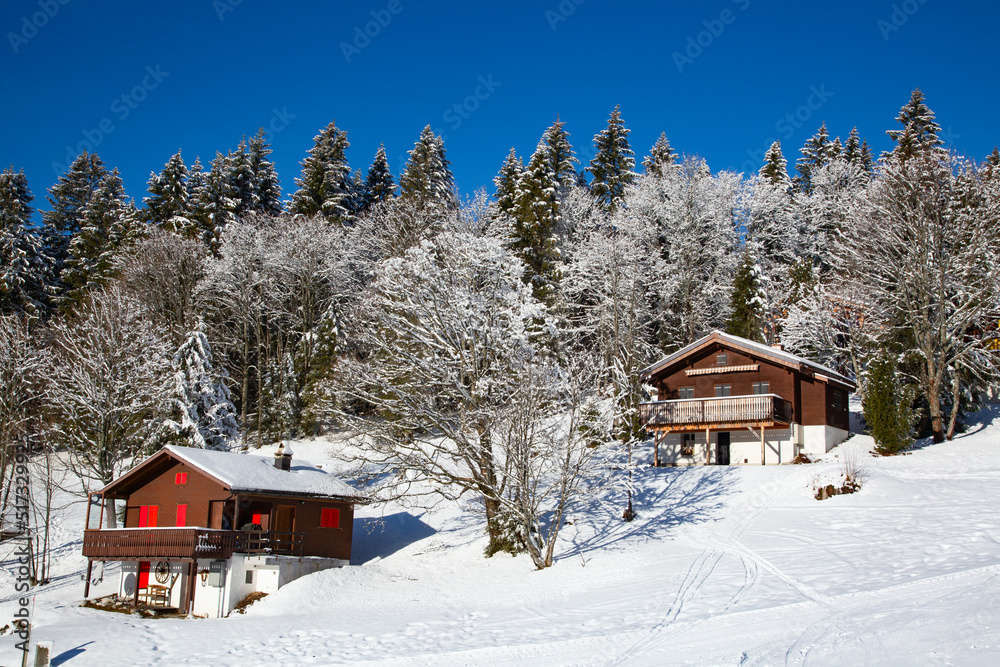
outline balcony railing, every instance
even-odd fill
[[[290,555],[301,556],[304,533],[285,531],[232,531],[197,528],[129,528],[115,529],[85,530],[82,555],[95,559],[116,560],[171,558],[196,558],[227,559],[234,553]]]
[[[727,424],[736,425],[747,425],[773,423],[790,424],[792,420],[792,407],[790,402],[774,394],[697,399],[686,399],[652,402],[640,404],[641,415],[649,427],[704,427]]]

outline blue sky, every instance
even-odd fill
[[[274,159],[287,198],[316,131],[333,120],[349,134],[351,167],[366,169],[383,141],[396,177],[424,124],[443,134],[458,186],[464,195],[490,183],[511,146],[527,159],[545,128],[560,116],[579,155],[592,156],[592,139],[618,103],[640,161],[662,130],[678,152],[704,156],[713,170],[756,170],[769,143],[780,138],[791,167],[802,145],[825,120],[832,134],[845,137],[855,124],[877,152],[890,147],[885,133],[914,87],[922,88],[952,148],[980,160],[1000,141],[994,122],[999,96],[994,34],[1000,18],[997,4],[932,0],[819,3],[724,0],[697,3],[554,0],[535,2],[423,2],[416,0],[269,3],[258,0],[181,0],[173,2],[97,2],[93,0],[5,0],[0,9],[0,65],[4,94],[0,110],[0,167],[24,168],[39,207],[48,208],[43,195],[83,142],[90,142],[109,167],[119,167],[128,193],[141,202],[148,176],[180,148],[189,165],[198,154],[205,164],[261,127],[270,127]]]

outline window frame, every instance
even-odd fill
[[[320,509],[319,528],[323,528],[340,529],[340,519],[341,513],[340,508],[328,507],[324,507]]]
[[[724,398],[732,396],[732,383],[714,384],[715,398]]]
[[[716,355],[716,367],[723,367],[728,365],[728,353],[720,353]]]
[[[185,472],[175,472],[175,480],[174,482],[175,486],[187,486],[187,474],[186,470]]]
[[[688,400],[694,398],[694,386],[688,387],[679,387],[677,391],[678,391],[678,400]]]
[[[770,385],[769,381],[761,381],[752,383],[752,391],[753,395],[766,395],[771,393],[770,389]]]
[[[681,439],[681,457],[693,457],[695,448],[696,434],[692,433],[683,433]]]

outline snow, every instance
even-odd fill
[[[288,472],[274,467],[274,456],[265,457],[249,454],[226,452],[168,445],[164,448],[172,454],[198,468],[227,485],[234,491],[281,492],[345,498],[360,498],[361,494],[341,479],[303,460],[293,458]],[[290,448],[286,448],[285,453],[291,453]]]
[[[79,553],[84,507],[77,504],[58,518],[54,582],[36,590],[34,640],[55,640],[56,664],[72,666],[334,664],[423,665],[546,665],[997,664],[1000,659],[1000,406],[990,406],[968,432],[940,445],[920,440],[910,455],[882,458],[871,457],[872,439],[857,434],[815,464],[761,467],[643,468],[636,474],[636,521],[622,522],[623,497],[606,498],[571,516],[552,568],[535,572],[527,556],[482,558],[486,541],[480,518],[451,505],[433,514],[410,513],[395,505],[360,507],[355,522],[354,566],[303,577],[229,619],[147,619],[80,608],[85,561]],[[854,457],[868,472],[862,491],[817,502],[812,485],[838,478],[847,457]],[[333,470],[349,465],[350,449],[335,439],[294,442],[297,451]],[[16,612],[10,548],[6,548],[0,582],[0,628]],[[20,664],[9,633],[0,638],[0,665]],[[112,592],[117,570],[110,565],[96,594]]]

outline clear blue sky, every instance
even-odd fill
[[[205,164],[263,126],[273,125],[272,148],[285,197],[291,196],[300,163],[318,130],[333,120],[349,134],[351,167],[366,169],[383,141],[396,177],[423,125],[430,124],[446,137],[446,149],[463,195],[490,183],[511,145],[527,158],[546,127],[560,115],[579,155],[589,159],[593,135],[605,126],[608,114],[619,103],[639,160],[663,130],[677,151],[704,156],[712,169],[756,170],[771,139],[780,139],[791,167],[804,141],[825,121],[833,135],[845,136],[855,124],[877,152],[890,147],[885,133],[914,87],[922,88],[952,148],[980,160],[1000,141],[994,118],[1000,101],[995,41],[1000,12],[996,3],[925,0],[823,3],[718,0],[703,3],[572,0],[485,2],[422,2],[415,0],[268,3],[261,0],[182,0],[171,2],[98,2],[94,0],[5,0],[0,7],[0,70],[4,92],[0,112],[0,167],[24,168],[39,207],[70,152],[89,138],[108,166],[120,168],[128,193],[141,203],[148,175],[180,148],[189,165],[198,154]]]

